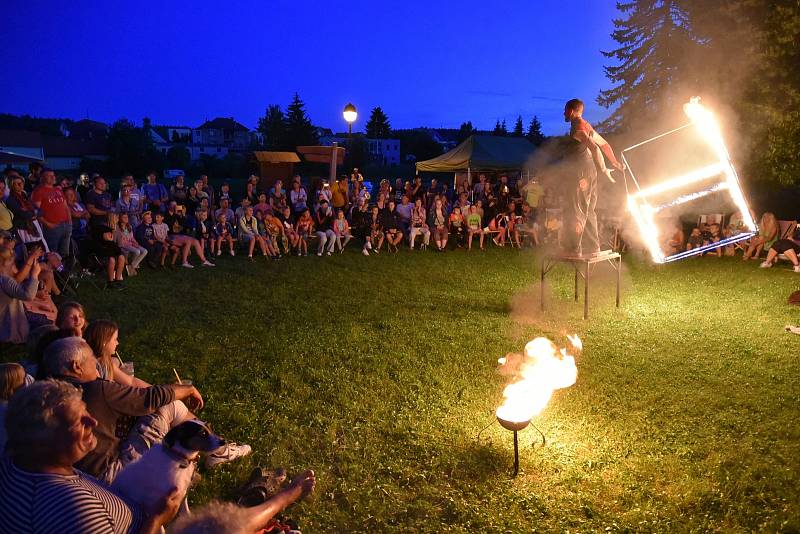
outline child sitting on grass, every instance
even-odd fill
[[[470,211],[466,221],[467,225],[468,238],[468,244],[467,249],[471,250],[474,235],[479,235],[479,245],[481,250],[484,250],[484,234],[481,226],[481,218],[478,206],[474,205],[470,208],[468,208]]]
[[[373,244],[373,251],[376,255],[379,253],[385,238],[381,221],[380,211],[379,207],[376,205],[372,207],[372,211],[370,219],[370,224],[371,240]]]
[[[297,256],[308,256],[308,239],[313,231],[314,223],[309,209],[306,209],[298,219],[295,228],[298,237]]]
[[[211,256],[215,255],[216,245],[216,240],[213,235],[214,231],[213,226],[208,219],[208,210],[201,208],[196,211],[195,236],[203,250],[208,249]]]
[[[161,268],[165,266],[165,260],[168,252],[172,252],[172,256],[170,262],[170,268],[175,266],[180,249],[169,241],[169,227],[164,221],[164,215],[160,212],[156,212],[155,217],[155,223],[152,225],[153,229],[153,235],[156,241],[160,243],[164,251],[160,264]]]
[[[457,205],[453,207],[453,212],[450,214],[449,219],[450,234],[453,234],[457,247],[459,248],[463,247],[466,235],[464,218],[461,212],[461,207]]]
[[[264,214],[263,220],[264,228],[272,243],[276,250],[280,253],[281,244],[285,254],[290,254],[289,241],[283,230],[283,225],[279,218],[270,212]]]
[[[343,210],[339,209],[333,224],[333,230],[336,237],[336,243],[338,244],[340,253],[343,253],[344,249],[352,238],[350,229],[350,225],[346,218]]]
[[[125,255],[130,254],[132,259],[127,266],[127,272],[129,276],[137,275],[139,266],[149,252],[138,243],[134,236],[132,227],[129,222],[129,217],[128,213],[120,213],[118,222],[114,232],[114,240]]]
[[[282,232],[292,250],[298,246],[299,237],[293,225],[291,209],[289,206],[284,206],[281,211],[276,217],[282,223]],[[290,248],[286,248],[286,253],[290,254]]]
[[[702,235],[701,230],[698,226],[692,229],[690,234],[686,248],[687,251],[699,248],[703,246],[705,241]]]
[[[716,223],[712,223],[709,227],[708,243],[711,244],[715,243],[719,243],[724,237],[720,229],[720,225]],[[722,246],[712,250],[709,254],[715,255],[718,257],[722,257],[723,253]]]
[[[227,219],[227,215],[223,212],[220,213],[218,222],[215,226],[216,250],[218,256],[220,256],[222,252],[222,243],[225,242],[228,244],[230,256],[235,256],[234,246],[233,229],[232,225]]]
[[[126,259],[123,252],[114,240],[113,228],[109,226],[99,225],[92,228],[92,235],[89,250],[99,258],[104,264],[110,287],[121,289],[122,287],[123,274],[126,263]],[[109,223],[115,226],[117,221],[116,216],[110,218]]]

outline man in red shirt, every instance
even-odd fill
[[[61,188],[55,186],[56,177],[54,172],[50,169],[43,169],[40,175],[40,184],[34,189],[31,198],[38,210],[38,219],[41,224],[45,239],[51,251],[56,251],[63,257],[69,256],[72,228],[70,211]]]
[[[568,156],[570,163],[569,171],[576,182],[569,182],[570,214],[573,222],[567,228],[574,231],[574,238],[570,252],[589,255],[600,251],[597,221],[595,210],[598,196],[597,170],[603,173],[613,184],[614,180],[611,174],[611,170],[606,168],[604,154],[616,170],[622,170],[623,166],[616,158],[611,147],[593,128],[590,123],[582,118],[584,103],[578,99],[572,99],[566,103],[564,113],[565,122],[571,122],[570,137],[572,142],[569,148]]]

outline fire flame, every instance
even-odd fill
[[[559,349],[550,339],[540,337],[528,342],[516,373],[516,380],[504,388],[504,402],[496,411],[497,417],[510,422],[526,422],[543,411],[555,390],[569,387],[575,383],[577,376],[577,370],[574,357],[568,353],[568,348]],[[582,345],[578,336],[568,336],[573,348],[581,351]],[[504,366],[508,358],[500,358],[499,363]]]
[[[737,175],[724,141],[720,128],[711,111],[701,105],[699,97],[693,97],[683,108],[685,113],[702,138],[712,149],[718,158],[718,162],[692,171],[681,176],[675,177],[628,195],[628,207],[641,232],[643,239],[655,262],[662,263],[679,257],[666,258],[660,247],[659,231],[654,216],[663,208],[679,202],[684,202],[715,191],[727,190],[742,216],[744,226],[751,232],[757,231],[756,223],[752,218],[750,211],[741,189]],[[648,197],[655,194],[662,193],[713,177],[720,174],[724,175],[724,179],[710,189],[681,197],[663,206],[653,206],[648,201]]]

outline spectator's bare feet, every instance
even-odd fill
[[[300,500],[312,492],[315,488],[316,482],[314,470],[307,470],[293,478],[290,484],[290,488],[299,488],[301,492],[298,500]]]

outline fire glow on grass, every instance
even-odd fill
[[[498,363],[505,368],[509,368],[514,380],[504,390],[504,403],[496,410],[496,415],[499,419],[513,423],[526,423],[541,412],[546,406],[555,390],[568,387],[576,383],[577,373],[574,356],[570,355],[567,348],[558,348],[550,339],[540,337],[528,342],[522,355],[515,354],[499,359]],[[583,348],[578,336],[568,336],[573,349],[579,351]]]
[[[699,98],[693,97],[683,108],[691,123],[623,150],[622,157],[638,191],[628,194],[628,207],[655,262],[662,263],[676,260],[747,239],[758,231],[742,192],[737,175],[724,141],[720,128],[711,111],[700,104]],[[725,191],[740,213],[745,231],[715,243],[670,255],[665,254],[660,245],[662,239],[655,217],[664,210]],[[685,173],[664,180],[642,189],[625,155],[632,150],[665,138],[687,128],[694,128],[698,137],[710,150],[716,160],[706,165],[701,165]],[[664,199],[671,193],[675,193],[673,197]]]

